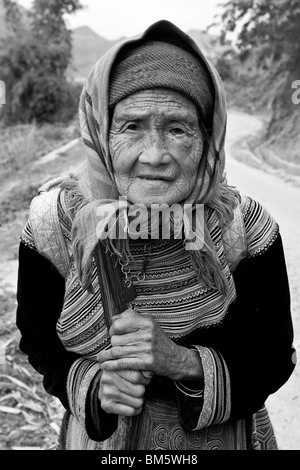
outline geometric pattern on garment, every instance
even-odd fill
[[[256,201],[248,197],[242,197],[241,206],[244,217],[245,230],[247,235],[248,257],[253,257],[264,253],[273,243],[277,237],[279,232],[279,228],[277,223],[268,211],[260,204]]]
[[[230,304],[235,298],[234,284],[227,265],[223,266],[229,281],[230,295],[225,298],[216,290],[206,288],[199,283],[193,267],[181,240],[166,240],[162,242],[153,240],[151,251],[151,259],[147,267],[144,279],[136,285],[137,296],[133,303],[134,308],[142,314],[148,315],[154,318],[170,338],[181,338],[193,331],[197,328],[219,323],[226,313]],[[96,266],[92,273],[94,295],[84,292],[78,278],[77,272],[72,260],[66,280],[66,286],[64,304],[60,317],[57,323],[57,332],[66,349],[90,357],[106,347],[108,342],[107,330],[103,318],[103,309],[96,272]],[[143,261],[143,242],[136,241],[131,253],[133,262],[131,271],[133,275],[137,274]],[[220,239],[221,233],[217,230],[214,237]],[[219,249],[222,253],[222,244],[219,242]]]
[[[230,421],[194,432],[186,432],[178,422],[177,412],[174,406],[167,402],[159,404],[157,400],[146,400],[142,413],[134,418],[120,417],[120,427],[110,438],[103,442],[92,441],[78,422],[73,416],[69,417],[67,429],[67,438],[63,445],[62,449],[67,450],[128,450],[135,448],[146,450],[188,450],[192,451],[203,450],[277,450],[277,445],[272,426],[265,405],[251,417],[251,424],[247,425],[244,420]],[[249,425],[253,428],[252,439],[250,430],[250,442],[246,446],[246,436]]]
[[[235,290],[233,280],[229,272],[233,270],[235,258],[239,258],[245,251],[245,238],[240,224],[233,235],[225,237],[226,251],[224,249],[224,236],[220,229],[217,218],[214,211],[209,211],[207,223],[227,280],[229,284],[229,295],[224,299],[218,291],[205,288],[197,279],[189,258],[181,240],[153,240],[151,245],[151,258],[145,274],[145,279],[136,285],[137,296],[132,305],[141,313],[152,316],[160,325],[169,337],[176,339],[182,338],[196,329],[218,324],[224,317],[229,306],[235,298]],[[75,267],[72,262],[72,267],[66,280],[66,290],[64,306],[57,324],[58,333],[66,349],[90,357],[107,345],[108,338],[107,330],[103,321],[101,297],[95,271],[93,273],[93,285],[95,292],[93,297],[82,290]],[[247,241],[256,250],[264,250],[276,231],[275,224],[270,223],[269,215],[264,215],[265,211],[247,197],[242,206],[242,214],[246,215],[246,231]],[[131,272],[134,276],[140,269],[143,258],[143,242],[136,241],[131,250],[133,263]],[[230,263],[227,259],[229,246],[233,246]],[[237,209],[234,217],[240,221],[240,215]],[[234,227],[227,228],[227,235]],[[262,243],[258,243],[261,235]]]
[[[72,261],[66,277],[64,305],[56,326],[57,333],[66,350],[71,351],[94,360],[98,353],[104,348],[108,347],[110,343],[107,327],[105,323],[96,266],[94,266],[92,278],[92,282],[93,294],[83,290],[79,280],[76,268],[73,261]]]
[[[245,428],[245,424],[244,420],[234,421],[212,426],[196,431],[188,431],[181,424],[178,415],[178,409],[176,401],[169,401],[151,397],[145,397],[143,408],[141,413],[134,417],[120,417],[118,429],[111,437],[99,445],[99,450],[159,450],[178,450],[182,451],[187,450],[191,451],[204,450],[246,450]]]
[[[29,218],[31,225],[34,241],[38,252],[54,264],[57,269],[62,276],[65,277],[70,261],[70,257],[68,251],[62,231],[58,215],[58,197],[61,189],[58,187],[46,192],[40,194],[33,199],[30,208],[30,214]]]
[[[244,222],[240,204],[238,204],[234,210],[234,217],[230,223],[224,226],[223,230],[222,239],[225,255],[231,272],[233,272],[241,260],[247,256],[247,242]]]
[[[264,405],[254,416],[254,424],[253,441],[255,450],[278,450],[277,442],[272,424],[270,420],[268,412]]]

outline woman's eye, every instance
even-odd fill
[[[173,135],[178,136],[184,135],[185,133],[184,129],[177,127],[173,127],[175,128],[171,128],[171,130],[170,130]]]
[[[126,130],[134,131],[138,129],[138,125],[135,123],[131,123],[129,124],[125,127],[125,131]]]

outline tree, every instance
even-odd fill
[[[264,139],[272,143],[276,142],[276,149],[279,147],[283,156],[286,152],[295,153],[299,157],[299,132],[300,118],[299,111],[292,101],[292,83],[300,77],[300,43],[299,39],[300,23],[300,0],[231,0],[222,5],[223,11],[216,21],[221,27],[222,32],[221,36],[224,41],[230,33],[236,33],[236,45],[240,53],[239,58],[244,61],[251,60],[256,64],[257,72],[251,82],[251,88],[257,90],[266,97],[270,98],[267,106],[271,106],[271,117]],[[244,76],[244,81],[241,85],[245,88],[249,83],[249,78]]]
[[[290,94],[291,84],[300,73],[300,43],[299,39],[300,23],[300,2],[296,0],[231,0],[223,4],[223,11],[218,17],[217,22],[221,27],[221,37],[224,42],[230,33],[236,33],[236,40],[235,44],[239,51],[239,57],[243,61],[249,57],[254,58],[258,69],[262,65],[264,79],[267,71],[268,85],[273,82],[276,87],[276,95],[273,101],[274,118],[278,120],[281,114],[287,115],[291,110],[291,103]]]
[[[66,77],[66,72],[72,56],[72,43],[71,32],[67,29],[64,18],[64,14],[71,14],[82,8],[79,0],[34,0],[32,10],[28,13],[26,25],[22,20],[17,3],[12,0],[4,0],[4,5],[6,9],[6,18],[11,34],[4,41],[0,55],[0,62],[1,78],[7,85],[7,91],[6,120],[10,122],[29,122],[33,120],[37,122],[52,121],[67,101],[69,104],[72,91]]]
[[[53,48],[55,51],[53,63],[57,64],[58,70],[62,71],[66,70],[71,59],[72,42],[71,37],[71,31],[67,29],[64,19],[64,14],[73,14],[77,11],[82,8],[79,0],[35,0],[33,3],[32,25],[34,33],[34,37],[45,45],[49,44],[49,53],[53,52]]]
[[[221,24],[222,28],[222,38],[225,39],[229,32],[238,32],[236,46],[243,52],[247,50],[260,47],[264,50],[264,54],[273,58],[275,62],[280,62],[282,66],[292,70],[299,67],[300,57],[300,43],[299,39],[300,23],[300,4],[298,0],[231,0],[224,4],[224,9],[218,20]]]

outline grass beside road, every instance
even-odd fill
[[[60,402],[45,392],[42,385],[42,377],[28,363],[27,358],[18,350],[19,333],[15,325],[16,295],[6,284],[7,279],[0,276],[0,417],[1,424],[0,437],[0,450],[40,449],[45,450],[54,449],[63,412]],[[13,160],[11,167],[6,167],[6,171],[0,174],[0,269],[2,273],[9,270],[11,265],[17,265],[19,239],[27,218],[30,201],[37,193],[38,187],[48,180],[70,172],[84,161],[84,151],[80,141],[77,145],[61,154],[55,160],[38,165],[34,165],[37,155],[33,158],[25,157],[20,150],[18,165],[16,167]],[[42,151],[38,156],[45,155]]]

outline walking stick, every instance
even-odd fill
[[[99,240],[94,253],[97,267],[98,279],[100,287],[104,318],[108,331],[111,325],[111,319],[114,315],[118,315],[127,308],[123,303],[121,295],[122,289],[122,279],[120,266],[116,261],[116,255],[105,252],[105,247]]]
[[[128,308],[127,304],[134,299],[130,297],[133,293],[132,291],[126,295],[126,290],[124,295],[121,269],[119,264],[116,260],[116,255],[105,252],[105,247],[99,240],[94,253],[97,267],[98,279],[100,287],[104,318],[108,331],[111,325],[111,319],[114,315],[118,315]],[[146,379],[152,378],[154,373],[150,371],[140,371]]]

